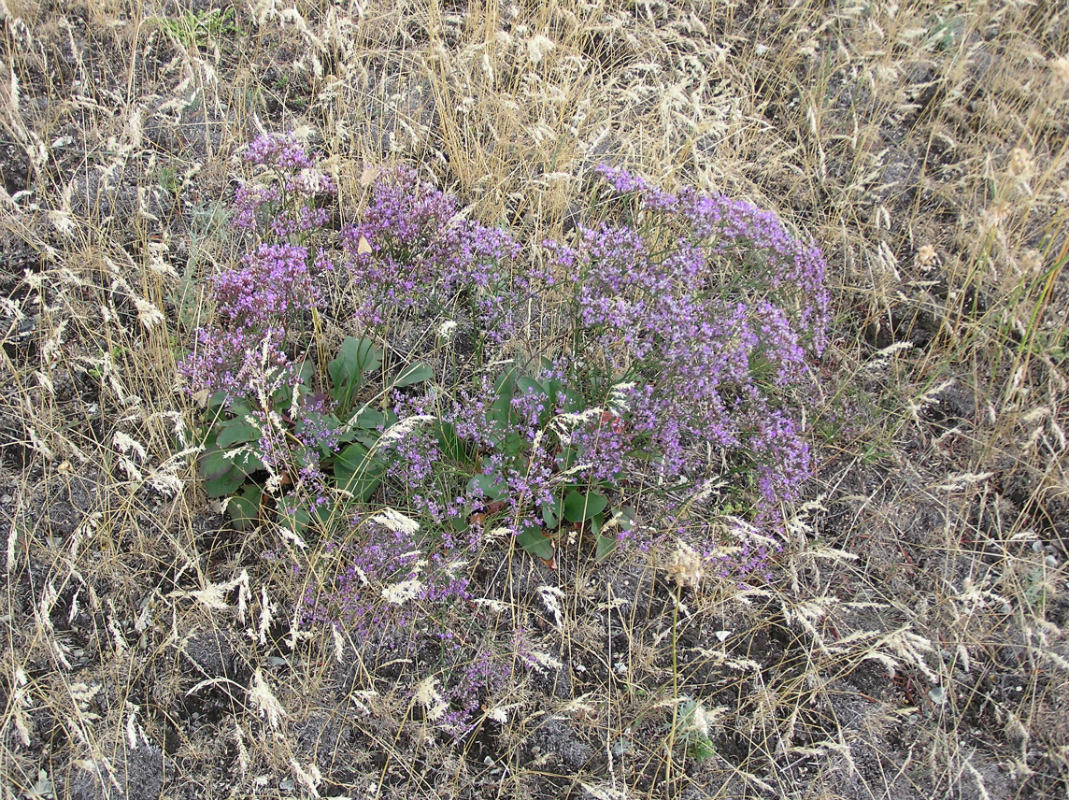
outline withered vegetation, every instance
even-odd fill
[[[1069,7],[1041,0],[860,2],[465,2],[357,0],[0,0],[0,619],[0,797],[7,798],[740,798],[1043,798],[1069,792],[1069,442],[1069,276]],[[819,467],[765,581],[718,582],[683,545],[627,551],[601,563],[563,549],[555,570],[501,543],[473,574],[498,627],[469,634],[507,651],[519,629],[526,652],[459,741],[434,726],[443,681],[479,655],[474,646],[443,665],[415,647],[369,653],[343,629],[300,626],[297,609],[312,573],[292,569],[304,552],[269,526],[239,534],[200,489],[196,467],[197,404],[177,388],[176,364],[209,311],[204,279],[240,258],[242,242],[225,220],[243,145],[266,131],[294,131],[326,155],[343,214],[356,215],[366,198],[366,168],[404,162],[458,196],[470,218],[522,232],[523,242],[566,237],[588,213],[590,171],[600,163],[627,168],[669,188],[692,185],[767,207],[825,248],[834,314],[828,350],[813,368],[817,412],[807,418]]]

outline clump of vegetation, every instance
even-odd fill
[[[311,534],[352,560],[332,592],[309,599],[308,618],[344,626],[357,622],[363,638],[380,625],[372,608],[352,595],[370,591],[375,600],[470,600],[456,565],[480,550],[488,536],[506,535],[550,566],[568,534],[590,534],[596,558],[605,558],[652,513],[668,519],[652,536],[688,531],[722,575],[742,577],[761,567],[782,506],[797,498],[812,468],[797,408],[807,355],[824,346],[827,300],[821,251],[790,236],[776,218],[749,205],[695,192],[666,193],[623,171],[602,169],[619,219],[579,230],[574,243],[545,242],[546,266],[539,272],[517,262],[522,249],[508,233],[458,218],[456,200],[398,169],[375,181],[369,207],[333,239],[325,229],[334,186],[292,136],[265,135],[247,147],[245,162],[266,172],[267,181],[237,188],[233,224],[252,235],[242,265],[212,277],[217,322],[197,331],[197,346],[180,364],[192,394],[208,398],[208,432],[200,464],[208,496],[224,498],[233,522],[245,530],[278,520],[298,535]],[[331,361],[318,356],[313,324],[322,307],[320,283],[337,271],[356,301],[351,324],[359,336],[347,335]],[[438,357],[439,373],[425,361],[384,364],[384,349],[413,325],[435,332],[419,354],[427,359],[455,346],[459,328],[475,352],[462,363]],[[552,316],[551,350],[535,353],[523,338],[523,313],[533,306]],[[628,505],[630,484],[642,480],[673,488],[675,497],[647,497],[651,507]],[[729,497],[741,550],[723,538]],[[708,502],[713,483],[726,488],[721,504]]]
[[[0,795],[23,798],[340,797],[541,798],[1055,797],[1069,787],[1067,473],[1069,5],[906,0],[902,2],[454,4],[188,0],[0,0],[0,484],[0,619]]]

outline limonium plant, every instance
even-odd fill
[[[638,547],[675,534],[690,539],[724,577],[740,580],[764,565],[787,506],[798,498],[812,468],[799,402],[809,361],[824,348],[828,306],[821,251],[791,235],[776,217],[745,202],[688,189],[669,193],[622,169],[598,169],[604,216],[567,240],[523,244],[508,232],[468,220],[455,200],[404,168],[382,171],[355,222],[333,230],[335,186],[293,137],[269,135],[252,142],[243,158],[254,176],[236,191],[232,220],[248,247],[241,264],[210,279],[216,314],[180,367],[186,386],[207,408],[205,447],[200,463],[206,493],[223,499],[237,527],[279,526],[303,545],[317,536],[319,560],[304,568],[323,571],[304,599],[303,622],[343,626],[369,647],[397,647],[383,631],[402,630],[455,652],[456,632],[415,613],[416,603],[471,604],[471,564],[490,548],[515,545],[552,567],[570,541],[600,560],[631,539]],[[465,731],[479,696],[503,682],[502,666],[487,656],[443,677],[426,716],[455,733]],[[329,286],[353,300],[340,319],[325,302]]]

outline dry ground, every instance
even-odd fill
[[[307,0],[0,0],[0,561],[0,795],[5,798],[383,797],[432,798],[1056,798],[1069,791],[1069,484],[1066,477],[1069,166],[1069,10],[1059,2],[681,2],[445,3]],[[517,554],[507,587],[488,569],[484,587],[560,666],[515,670],[472,734],[457,743],[420,718],[404,694],[426,666],[415,651],[402,663],[379,663],[346,636],[291,625],[300,592],[270,530],[238,537],[199,491],[189,443],[197,411],[175,388],[175,360],[204,309],[202,278],[236,257],[223,217],[241,146],[261,131],[300,130],[328,156],[346,209],[359,207],[364,164],[416,163],[485,221],[510,225],[534,240],[568,231],[583,208],[584,179],[598,162],[626,166],[673,187],[687,182],[753,200],[813,235],[827,251],[836,317],[809,426],[820,448],[819,471],[769,583],[678,590],[666,570],[670,553],[630,553],[602,565],[566,558],[555,573]]]

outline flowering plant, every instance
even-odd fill
[[[408,601],[469,601],[464,567],[483,542],[503,534],[550,565],[564,542],[590,533],[599,559],[641,528],[628,498],[657,486],[658,535],[680,533],[705,545],[699,556],[719,564],[722,575],[741,576],[763,563],[781,504],[795,500],[812,467],[794,393],[805,382],[807,358],[823,349],[827,307],[822,254],[789,234],[775,216],[742,202],[689,190],[667,193],[624,171],[601,168],[609,216],[566,242],[543,242],[544,269],[516,269],[523,250],[508,233],[467,220],[455,201],[402,168],[380,174],[360,221],[335,233],[329,227],[334,186],[293,139],[268,135],[251,144],[244,158],[262,177],[237,189],[233,222],[251,241],[241,265],[212,279],[217,322],[196,332],[196,348],[180,365],[190,389],[212,412],[201,467],[207,494],[226,498],[232,520],[244,528],[273,517],[299,534],[314,525],[323,534],[321,556],[337,566],[319,592],[306,598],[305,620],[362,626],[387,614],[392,622],[413,622]],[[346,335],[330,361],[320,352],[328,317],[325,284],[340,278],[355,299]],[[453,706],[432,704],[435,716],[459,721],[473,707],[458,688]],[[524,337],[534,314],[549,331],[538,346]],[[487,661],[464,680],[489,687],[494,669]],[[407,354],[390,362],[385,347]]]
[[[580,229],[573,242],[544,242],[547,265],[541,272],[513,268],[521,249],[507,233],[466,220],[454,200],[402,168],[379,176],[364,215],[332,241],[322,201],[333,196],[333,185],[300,146],[286,137],[261,137],[247,151],[245,159],[270,179],[241,185],[235,198],[235,227],[258,237],[240,266],[213,279],[218,324],[197,331],[197,347],[181,367],[192,389],[208,396],[216,417],[202,465],[208,495],[228,497],[232,516],[243,526],[255,520],[266,499],[297,529],[334,514],[340,502],[397,501],[432,524],[472,541],[488,530],[508,530],[525,549],[551,561],[562,530],[592,530],[602,556],[632,529],[633,515],[622,503],[629,483],[646,474],[668,488],[695,487],[686,501],[666,507],[681,527],[718,485],[717,512],[736,511],[759,528],[774,527],[779,504],[794,500],[810,470],[809,452],[788,392],[804,381],[807,355],[823,348],[827,301],[821,252],[790,235],[775,216],[740,201],[690,190],[668,193],[623,170],[599,169],[609,191],[610,220]],[[357,298],[354,319],[363,335],[345,337],[335,357],[326,364],[305,333],[317,329],[323,298],[321,284],[338,252]],[[436,331],[430,357],[458,347],[458,328],[475,357],[439,377],[455,388],[446,396],[437,385],[419,392],[436,374],[429,364],[414,359],[387,369],[381,345],[406,326]],[[551,341],[563,342],[532,369],[515,363],[493,374],[485,354],[516,355],[523,311],[537,301],[560,309]]]

